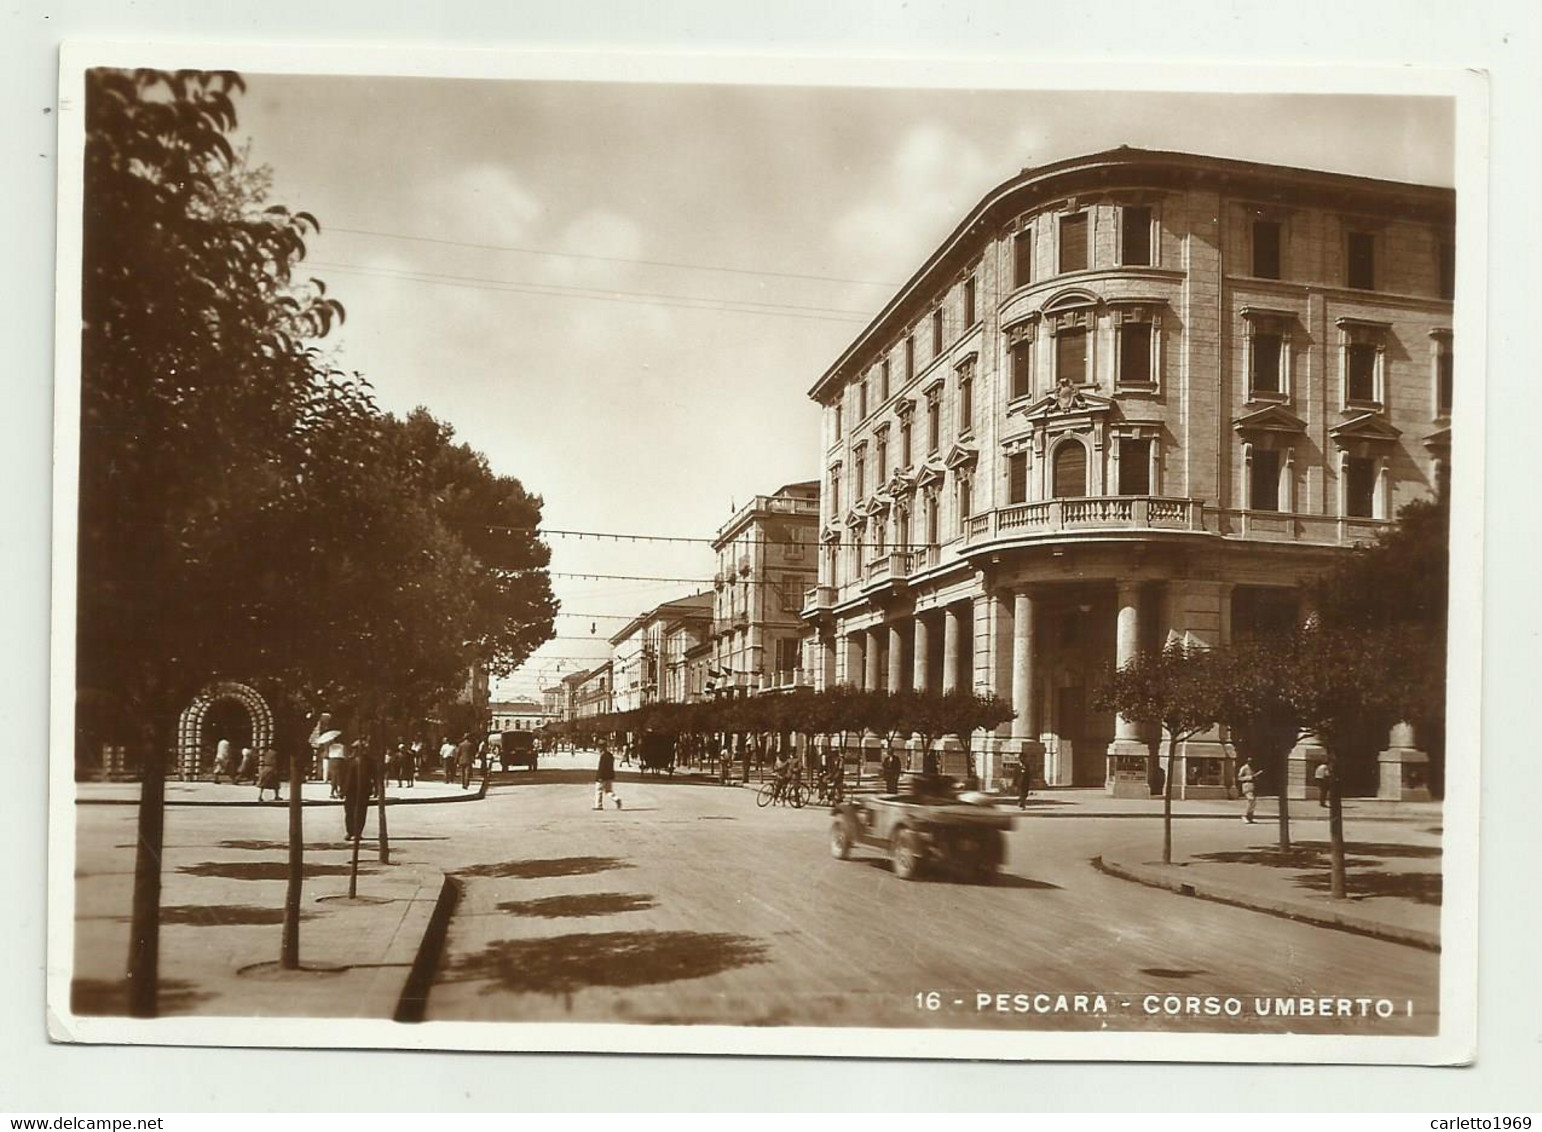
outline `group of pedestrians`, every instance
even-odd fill
[[[281,801],[277,751],[271,746],[264,747],[260,753],[250,746],[242,747],[239,763],[233,758],[232,745],[228,739],[222,738],[216,743],[212,780],[217,785],[227,776],[234,785],[246,783],[257,785],[259,801],[263,801],[267,792],[271,789],[275,801]]]

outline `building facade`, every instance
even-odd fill
[[[1441,491],[1449,473],[1453,396],[1454,193],[1445,189],[1188,155],[1125,148],[1024,171],[988,193],[810,390],[823,409],[819,582],[805,596],[817,685],[993,691],[1013,704],[1016,720],[974,746],[988,778],[1019,757],[1047,784],[1103,784],[1120,793],[1145,789],[1150,734],[1091,705],[1099,674],[1173,638],[1208,644],[1307,616],[1305,585],[1353,544],[1371,539],[1404,502]],[[1174,773],[1177,793],[1200,795],[1226,789],[1229,751],[1214,733],[1186,744]],[[1380,779],[1361,790],[1395,796],[1418,793],[1423,769],[1405,734],[1383,753]],[[1291,766],[1291,790],[1303,792],[1315,754],[1303,746]]]
[[[608,660],[582,674],[577,679],[574,697],[574,708],[577,718],[585,718],[612,713],[614,705],[612,661]]]
[[[734,689],[750,692],[812,685],[812,677],[801,655],[806,628],[801,616],[803,594],[817,581],[817,538],[820,510],[820,481],[786,484],[769,495],[757,495],[720,528],[712,544],[719,563],[714,582],[712,634],[715,667],[714,690],[720,693]]]
[[[693,636],[698,642],[704,637],[711,622],[713,597],[704,592],[661,604],[635,618],[611,639],[615,694],[614,711],[628,711],[678,695],[683,703],[684,681],[672,686],[670,679],[670,651],[666,646],[667,629],[684,624],[690,628],[674,633],[674,643],[681,655]]]
[[[491,723],[490,730],[496,732],[515,730],[538,730],[548,723],[560,720],[561,714],[550,711],[544,704],[529,700],[492,701],[489,705]]]

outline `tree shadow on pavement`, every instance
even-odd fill
[[[265,840],[224,840],[217,843],[218,848],[248,851],[264,851],[287,852],[289,845],[287,841]],[[329,842],[307,842],[304,847],[306,851],[351,851],[351,843],[346,841],[331,841]],[[448,836],[391,836],[390,843],[413,841],[448,840]],[[368,835],[365,840],[366,845],[377,839]],[[124,846],[131,849],[135,846]]]
[[[161,907],[160,922],[164,925],[182,925],[214,927],[281,924],[284,919],[284,908],[252,905],[225,904],[221,905],[177,905]],[[314,919],[314,913],[303,911],[299,914],[302,920]],[[120,917],[125,923],[131,917]]]
[[[503,902],[496,905],[497,910],[515,915],[545,918],[584,918],[646,910],[657,907],[657,901],[650,895],[622,893],[589,893],[556,896],[522,901]]]
[[[1195,855],[1195,860],[1231,864],[1251,864],[1285,868],[1326,868],[1331,860],[1330,844],[1324,841],[1297,841],[1288,852],[1273,846],[1254,847],[1246,850],[1220,851]],[[1435,859],[1441,856],[1441,847],[1394,843],[1373,843],[1352,841],[1345,844],[1346,863],[1362,866],[1377,863],[1367,858]],[[1349,855],[1357,855],[1360,859],[1348,862]]]
[[[74,978],[71,983],[70,1008],[72,1013],[85,1016],[124,1016],[129,1015],[128,980],[107,980],[87,978]],[[196,991],[190,982],[164,978],[159,981],[158,1008],[161,1014],[182,1013],[211,998],[210,994]]]
[[[1346,893],[1349,898],[1357,900],[1384,897],[1407,900],[1418,904],[1441,905],[1443,895],[1443,879],[1439,873],[1423,872],[1399,872],[1346,870]],[[1310,874],[1294,878],[1298,886],[1325,893],[1331,890],[1331,878],[1325,874]]]
[[[618,868],[633,867],[618,857],[577,856],[565,858],[511,861],[471,866],[454,871],[456,876],[478,879],[533,879],[591,874]]]
[[[196,876],[249,881],[286,880],[288,876],[288,865],[286,861],[265,862],[204,862],[199,864],[179,867],[178,873]],[[351,870],[349,864],[305,864],[304,869],[304,878],[328,876],[348,876]],[[360,875],[372,875],[376,870],[364,867],[361,863]]]
[[[752,938],[733,934],[686,931],[639,931],[633,932],[577,933],[539,939],[494,941],[480,952],[456,963],[443,977],[448,981],[488,981],[483,993],[504,992],[569,995],[589,987],[637,987],[700,978],[767,961],[767,946]]]
[[[1348,842],[1345,847],[1346,892],[1351,899],[1388,898],[1407,900],[1418,904],[1439,905],[1442,901],[1442,875],[1437,871],[1393,871],[1377,868],[1388,859],[1438,860],[1442,854],[1439,847],[1398,843]],[[1328,892],[1331,888],[1331,851],[1327,841],[1297,842],[1289,851],[1268,847],[1197,854],[1193,861],[1226,864],[1241,864],[1301,870],[1292,880],[1296,886],[1318,892]]]
[[[981,887],[1030,889],[1039,890],[1061,890],[1062,886],[1005,872],[998,872],[992,876],[988,883],[977,885]],[[923,879],[968,884],[969,878],[946,870],[933,867],[921,874]],[[892,862],[888,858],[864,857],[861,861],[871,867],[893,874]]]

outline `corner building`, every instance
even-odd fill
[[[1355,543],[1371,540],[1405,502],[1443,490],[1450,470],[1455,193],[1446,189],[1191,155],[1124,148],[1024,171],[988,193],[809,392],[823,408],[819,584],[805,595],[803,616],[814,627],[814,683],[894,690],[971,688],[1007,698],[1018,718],[972,745],[987,780],[1020,757],[1046,785],[1105,785],[1112,793],[1145,793],[1153,734],[1090,705],[1101,673],[1173,638],[1212,645],[1308,617],[1308,583]],[[1356,792],[1406,798],[1425,791],[1424,758],[1401,727]],[[1173,788],[1189,797],[1222,793],[1231,779],[1230,750],[1214,733],[1184,745]],[[1289,792],[1304,795],[1319,750],[1304,744],[1291,760]],[[957,773],[965,756],[955,749],[943,761]]]

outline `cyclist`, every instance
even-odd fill
[[[773,801],[785,801],[787,787],[791,779],[792,768],[790,760],[785,751],[778,753],[773,768],[774,780]]]

